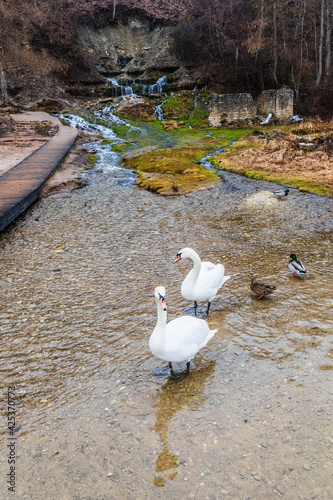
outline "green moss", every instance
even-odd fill
[[[208,124],[208,110],[203,106],[194,102],[194,96],[181,94],[171,94],[163,103],[163,109],[165,120],[175,120],[179,122],[184,122],[184,124],[196,128],[205,128]]]
[[[333,189],[329,186],[325,186],[315,181],[310,181],[299,178],[294,178],[287,176],[281,176],[277,174],[267,172],[267,173],[244,170],[236,168],[230,167],[226,167],[222,166],[216,162],[214,162],[214,166],[221,169],[243,175],[251,179],[271,181],[276,183],[283,184],[293,187],[297,189],[302,192],[306,192],[318,194],[326,196],[333,196]]]
[[[116,152],[121,152],[128,148],[130,143],[124,141],[119,143],[111,145],[111,149]]]
[[[97,156],[95,154],[91,153],[89,153],[88,156],[88,160],[89,164],[84,168],[87,170],[92,169],[95,164],[97,160]]]
[[[103,126],[107,128],[110,128],[111,130],[111,126],[109,122],[105,120],[98,120],[96,123],[101,126]],[[90,122],[93,123],[95,122]],[[87,121],[89,121],[88,119]]]
[[[129,159],[124,160],[125,165],[129,168],[133,169],[138,175],[136,182],[140,186],[153,192],[165,195],[177,194],[181,194],[210,186],[219,179],[217,174],[202,167],[198,162],[207,152],[207,148],[193,147],[176,147],[174,148],[157,150]]]
[[[95,123],[95,119],[94,117],[90,117],[85,115],[80,115],[80,117],[88,122],[88,123],[93,124]]]
[[[164,115],[166,119],[174,120],[183,121],[187,120],[189,114],[195,107],[193,99],[186,96],[176,95],[171,95],[163,102],[163,107]]]

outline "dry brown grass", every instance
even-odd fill
[[[252,178],[261,178],[293,186],[303,191],[313,192],[326,195],[333,196],[333,155],[330,150],[331,146],[330,138],[333,134],[333,122],[325,122],[317,119],[307,121],[288,130],[284,129],[280,137],[273,138],[276,131],[268,133],[264,136],[248,136],[239,142],[237,147],[214,157],[215,165],[219,168],[243,174]],[[304,148],[298,144],[303,140],[296,137],[308,136],[314,138],[315,147]],[[316,140],[320,137],[324,139],[324,144],[318,146]]]

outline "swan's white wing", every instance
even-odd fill
[[[163,355],[165,360],[179,362],[192,359],[199,350],[206,345],[216,332],[218,330],[210,330],[208,323],[204,320],[190,316],[182,316],[168,323],[166,327],[166,338]]]
[[[218,264],[213,267],[204,266],[201,270],[196,283],[195,288],[195,292],[202,296],[204,300],[209,300],[213,298],[216,294],[219,289],[223,284],[229,277],[225,277],[224,274],[225,270],[223,264]]]
[[[207,261],[203,261],[202,263],[201,261],[201,270],[204,271],[208,271],[214,269],[218,264],[214,264],[211,262]]]

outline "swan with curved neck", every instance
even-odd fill
[[[205,320],[189,316],[181,316],[167,323],[167,310],[165,288],[161,286],[155,288],[155,299],[157,307],[157,322],[149,341],[149,347],[153,355],[162,360],[167,361],[171,372],[171,377],[175,382],[179,382],[189,373],[190,367],[190,362],[200,349],[205,346],[218,330],[210,330],[209,326]],[[186,371],[177,376],[172,369],[172,362],[180,363],[186,360]]]
[[[181,287],[181,294],[185,299],[194,301],[194,311],[197,315],[198,302],[203,301],[208,303],[205,316],[209,314],[211,302],[216,295],[218,291],[222,286],[231,276],[224,276],[225,270],[223,264],[214,264],[210,262],[201,261],[199,256],[192,248],[184,248],[179,252],[178,252],[174,263],[182,259],[187,258],[191,259],[193,263],[193,267],[184,280]]]

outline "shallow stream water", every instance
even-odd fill
[[[126,170],[96,171],[86,188],[41,199],[2,235],[0,241],[2,297],[0,310],[2,398],[7,411],[7,387],[15,387],[16,493],[7,492],[9,436],[5,414],[2,424],[0,498],[81,500],[128,499],[213,499],[252,500],[275,498],[331,500],[333,467],[332,404],[333,334],[332,257],[333,200],[292,190],[283,202],[266,194],[279,186],[224,173],[218,186],[189,195],[164,198],[137,188]],[[180,295],[180,285],[190,267],[189,261],[172,264],[177,252],[186,245],[195,249],[203,259],[223,263],[230,278],[214,300],[208,322],[218,333],[192,362],[190,375],[177,384],[152,372],[164,364],[149,352],[148,341],[156,322],[155,286],[166,286],[169,320],[182,314],[188,303]],[[277,286],[277,292],[259,301],[248,288],[253,275]],[[307,279],[290,278],[287,266],[289,253],[296,253],[308,269]]]

